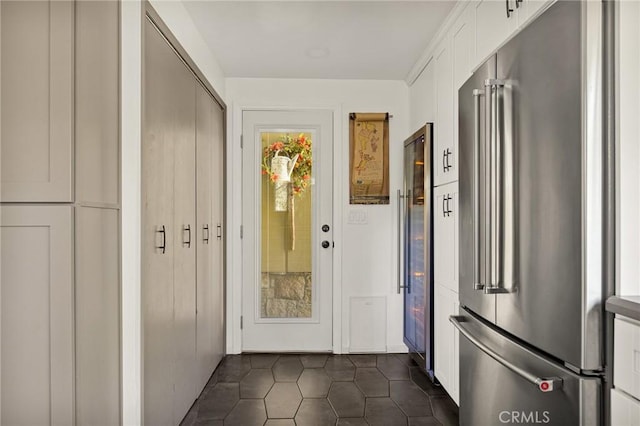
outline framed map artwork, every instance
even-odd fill
[[[350,194],[350,204],[389,204],[389,113],[350,113]]]

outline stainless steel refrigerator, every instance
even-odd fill
[[[408,346],[410,354],[422,369],[434,380],[433,331],[433,253],[432,182],[431,164],[433,125],[429,122],[407,139],[404,144],[404,192],[398,191],[399,261],[398,294],[403,288],[404,308],[404,343]]]
[[[459,135],[460,259],[459,266],[460,314],[449,319],[460,331],[460,419],[462,425],[527,424],[580,425],[602,425],[603,323],[603,168],[602,113],[602,19],[601,2],[559,1],[488,59],[459,90]]]

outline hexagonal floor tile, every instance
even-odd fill
[[[296,426],[294,420],[292,419],[269,419],[265,424],[265,426]]]
[[[239,383],[217,383],[214,387],[210,389],[206,396],[199,401],[198,406],[198,419],[224,419],[240,399],[239,392]]]
[[[271,369],[253,369],[240,381],[240,398],[264,398],[274,383],[273,375]]]
[[[390,380],[405,380],[409,379],[409,367],[403,362],[395,356],[390,354],[385,355],[378,355],[377,364],[377,368]]]
[[[385,376],[376,368],[358,368],[356,372],[355,381],[356,384],[367,397],[389,397],[389,382]]]
[[[407,416],[412,417],[428,417],[433,415],[429,398],[416,384],[408,380],[406,381],[390,381],[390,396]]]
[[[263,426],[267,419],[264,401],[260,399],[241,399],[238,403],[224,420],[224,426]]]
[[[376,367],[377,358],[376,355],[368,354],[349,354],[349,359],[354,363],[356,367]]]
[[[294,417],[302,399],[300,392],[296,383],[283,382],[281,383],[275,383],[269,392],[265,399],[267,414],[270,419],[275,418],[292,418]]]
[[[360,417],[361,418],[339,418],[337,423],[336,426],[370,426],[364,418]]]
[[[441,426],[442,424],[434,417],[409,417],[409,426]]]
[[[300,359],[305,369],[306,368],[323,368],[328,358],[328,355],[316,354],[304,354],[300,355]]]
[[[333,356],[328,358],[324,368],[328,375],[335,381],[349,381],[353,380],[355,372],[355,367],[351,361],[349,360],[347,356]]]
[[[296,415],[295,420],[297,426],[323,426],[335,424],[336,420],[335,414],[329,403],[326,399],[304,399],[301,404],[299,409]]]
[[[304,369],[298,380],[298,385],[304,398],[321,398],[326,397],[332,382],[331,378],[326,373],[324,369],[320,368],[314,369]]]
[[[278,382],[296,382],[303,369],[303,366],[298,356],[288,356],[280,356],[272,368],[275,380]]]
[[[367,398],[365,412],[365,417],[371,426],[391,426],[389,425],[400,426],[407,425],[407,418],[405,415],[390,398]]]
[[[271,368],[277,360],[279,356],[276,354],[251,354],[250,357],[251,368]]]
[[[218,378],[218,382],[238,382],[248,373],[251,368],[250,359],[245,355],[230,355],[225,358],[217,370]]]
[[[365,398],[363,394],[353,382],[334,382],[331,387],[328,397],[329,401],[340,418],[345,417],[361,417],[364,415],[365,403]]]

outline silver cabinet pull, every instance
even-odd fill
[[[481,183],[480,170],[481,170],[480,163],[481,125],[480,108],[481,102],[484,92],[475,88],[473,91],[474,103],[474,133],[473,156],[473,175],[474,179],[473,196],[473,286],[474,290],[482,290],[484,287],[480,275],[480,266],[481,262],[480,257],[481,250],[480,245],[480,211],[481,207],[480,196],[480,187]]]
[[[499,363],[533,385],[537,387],[540,392],[550,392],[562,389],[563,385],[563,379],[558,377],[541,378],[515,365],[494,351],[471,334],[462,324],[465,320],[465,316],[457,316],[451,315],[449,320],[461,334],[479,349]]]
[[[161,235],[161,241],[160,245],[156,245],[156,249],[162,250],[162,254],[165,254],[166,250],[166,232],[165,227],[166,226],[162,225],[156,231],[156,233]]]
[[[184,225],[183,228],[183,246],[185,246],[190,249],[191,243],[191,229],[190,225]],[[185,232],[186,234],[186,240],[185,237]]]
[[[510,18],[512,13],[515,11],[510,7],[510,0],[506,0],[506,14],[507,18]]]
[[[222,226],[219,222],[217,225],[217,239],[220,240],[222,239]]]
[[[203,243],[205,244],[209,244],[209,236],[210,238],[209,226],[208,224],[204,224],[203,227]]]

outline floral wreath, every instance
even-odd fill
[[[271,160],[278,152],[283,155],[289,158],[294,158],[297,153],[298,157],[291,174],[291,185],[293,194],[297,195],[301,195],[309,185],[311,180],[312,162],[312,141],[301,132],[296,138],[292,137],[288,134],[282,136],[280,140],[264,148],[264,153],[262,163],[262,175],[268,175],[271,182],[277,182],[280,176],[271,170]]]

